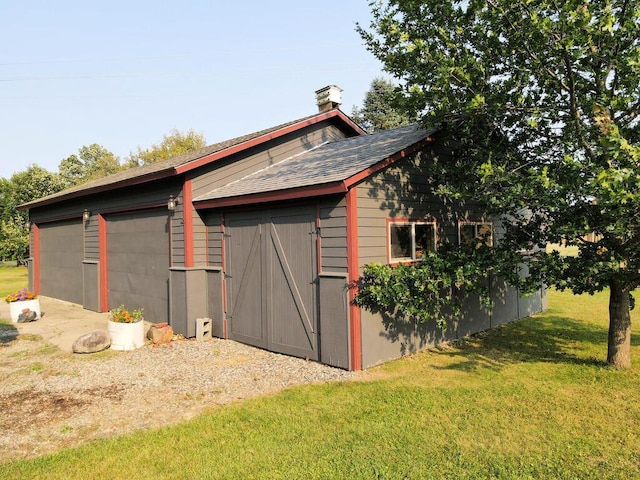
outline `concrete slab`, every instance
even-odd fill
[[[72,352],[73,342],[82,335],[97,330],[107,330],[108,313],[99,313],[84,309],[81,305],[41,296],[40,297],[41,318],[33,322],[27,323],[13,323],[19,334],[32,334],[42,336],[45,341],[59,347],[62,351]],[[9,305],[5,302],[0,302],[0,319],[10,321]]]

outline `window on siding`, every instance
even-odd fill
[[[490,247],[493,247],[493,224],[490,222],[461,222],[459,225],[459,244],[475,244],[479,246],[483,244]]]
[[[390,262],[404,262],[421,260],[424,253],[436,251],[436,230],[435,223],[431,222],[413,221],[394,221],[389,223],[389,233],[388,238],[389,242]]]

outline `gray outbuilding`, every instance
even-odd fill
[[[427,181],[429,164],[435,159],[446,162],[451,154],[438,140],[438,131],[424,131],[415,125],[368,135],[338,108],[336,87],[318,90],[320,113],[211,146],[172,159],[128,170],[27,203],[31,223],[30,288],[43,295],[78,303],[91,310],[104,312],[123,304],[131,308],[144,308],[146,320],[156,323],[169,322],[175,331],[189,337],[196,336],[196,318],[212,318],[214,335],[347,369],[359,370],[447,340],[477,332],[541,311],[546,307],[545,291],[526,298],[497,278],[487,277],[495,305],[485,310],[473,296],[466,300],[464,314],[444,332],[432,325],[402,322],[361,310],[351,303],[355,292],[346,287],[358,278],[364,265],[374,262],[394,264],[419,261],[423,251],[443,242],[459,242],[491,231],[491,241],[500,242],[501,226],[495,219],[487,218],[481,205],[443,205],[431,192]]]

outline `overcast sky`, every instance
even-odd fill
[[[120,0],[100,1],[0,0],[0,177],[8,178],[33,163],[55,172],[61,160],[78,151],[79,147],[97,142],[123,159],[139,146],[146,149],[174,129],[202,132],[210,144],[316,113],[315,90],[333,83],[344,89],[342,110],[349,115],[354,105],[360,106],[373,78],[382,74],[381,66],[365,48],[355,29],[356,21],[367,27],[370,21],[369,0],[279,1],[206,1]]]

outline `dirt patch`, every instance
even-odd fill
[[[163,346],[146,345],[134,351],[118,352],[108,350],[94,355],[80,355],[63,352],[48,344],[39,336],[10,336],[0,327],[0,448],[3,452],[2,461],[35,457],[98,438],[129,433],[138,430],[159,427],[185,421],[214,407],[260,395],[269,394],[290,386],[306,383],[348,380],[355,377],[354,373],[291,357],[270,353],[231,341],[216,339],[206,341],[178,340]]]

